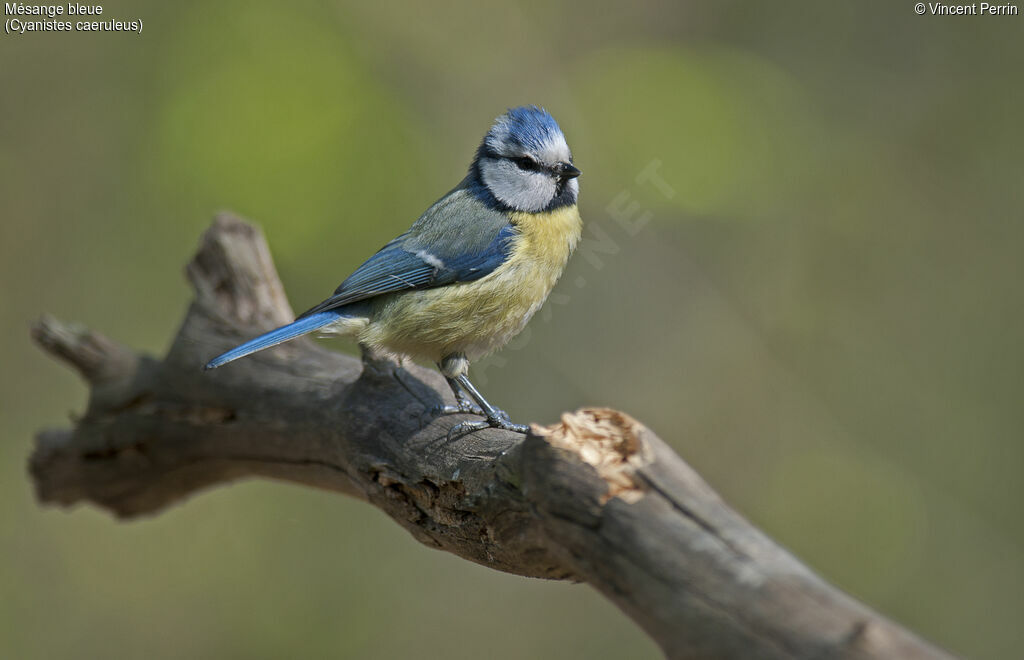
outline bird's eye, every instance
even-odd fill
[[[529,157],[519,157],[512,159],[519,169],[527,171],[535,171],[539,169],[539,165],[536,161]]]

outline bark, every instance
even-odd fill
[[[669,446],[627,414],[603,408],[566,413],[558,425],[533,428],[528,436],[490,429],[446,441],[447,429],[467,416],[433,417],[431,407],[453,399],[437,372],[381,356],[364,355],[361,362],[300,339],[207,373],[200,368],[211,356],[293,317],[261,233],[238,218],[222,214],[206,233],[187,271],[197,296],[164,359],[141,355],[97,333],[44,317],[33,328],[34,339],[48,352],[73,366],[91,386],[87,411],[71,430],[41,431],[29,464],[40,502],[67,506],[87,501],[123,518],[154,514],[204,488],[254,476],[286,480],[356,496],[383,510],[424,544],[495,569],[524,576],[583,581],[600,591],[648,632],[671,658],[938,658],[949,656],[832,587],[729,508]]]

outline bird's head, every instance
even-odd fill
[[[522,106],[510,110],[496,119],[479,148],[474,165],[482,183],[499,202],[514,209],[529,212],[538,212],[577,203],[579,170],[572,164],[572,156],[564,136],[556,121],[548,112],[535,106]]]

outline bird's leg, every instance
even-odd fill
[[[528,426],[512,423],[507,413],[492,406],[472,384],[464,373],[452,379],[457,384],[480,406],[487,421],[475,422],[463,422],[452,427],[447,434],[449,440],[458,435],[490,427],[498,428],[525,434],[529,430]]]
[[[456,414],[473,414],[485,416],[484,410],[468,398],[455,379],[455,375],[468,368],[468,362],[463,354],[456,353],[445,356],[437,365],[456,397],[456,406],[442,404],[431,407],[428,411],[432,418],[443,415]]]
[[[449,405],[444,405],[434,406],[432,412],[436,415],[458,414],[467,413],[485,416],[485,412],[483,408],[472,401],[461,388],[456,380],[450,377],[446,376],[445,377],[456,398],[457,405],[453,406]]]
[[[469,365],[466,355],[459,353],[451,353],[443,357],[438,366],[456,396],[458,406],[441,406],[435,409],[441,414],[470,413],[482,415],[487,421],[459,423],[452,427],[447,434],[449,440],[461,434],[492,427],[523,433],[528,432],[528,426],[512,423],[507,413],[491,405],[472,384],[466,375]],[[467,393],[472,401],[466,398]]]

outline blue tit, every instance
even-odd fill
[[[339,285],[333,295],[298,317],[296,321],[251,340],[211,360],[205,367],[210,370],[255,352],[310,333],[348,336],[375,350],[435,362],[455,394],[458,406],[441,406],[441,413],[475,413],[487,419],[453,426],[452,433],[470,432],[490,426],[525,433],[526,425],[513,424],[506,413],[488,403],[467,377],[469,364],[499,348],[520,332],[549,295],[579,240],[583,223],[577,209],[579,170],[573,164],[572,155],[560,127],[548,112],[531,105],[509,110],[495,120],[477,150],[466,177],[418,218],[409,230],[388,243]]]

